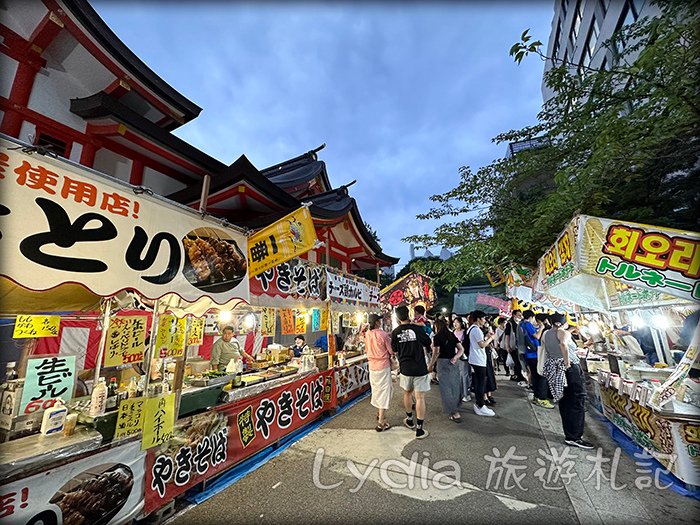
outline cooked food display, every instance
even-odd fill
[[[188,280],[194,285],[208,285],[231,282],[242,279],[245,275],[247,270],[247,261],[233,240],[224,240],[220,238],[215,230],[205,228],[192,231],[182,239],[183,245],[187,256],[183,272]]]
[[[61,509],[63,525],[102,525],[108,523],[126,503],[133,485],[133,475],[130,469],[124,465],[113,465],[99,474],[86,471],[78,475],[60,489],[49,502],[56,505]]]

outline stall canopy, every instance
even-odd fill
[[[700,234],[691,232],[615,220],[579,215],[574,218],[554,244],[539,261],[534,291],[545,293],[597,311],[607,311],[642,306],[658,306],[683,303],[700,303]]]
[[[422,303],[428,311],[432,307],[436,299],[435,291],[428,277],[416,272],[412,272],[397,280],[381,290],[381,294],[380,299],[382,311],[387,314],[394,308],[400,306],[407,306],[411,307]]]
[[[247,262],[247,239],[240,231],[210,217],[203,217],[194,210],[154,195],[147,188],[135,187],[63,159],[40,154],[31,147],[0,138],[0,252],[8,256],[3,257],[0,274],[23,288],[36,292],[51,290],[68,298],[76,288],[56,288],[67,283],[79,284],[96,296],[111,297],[124,290],[134,290],[147,299],[157,299],[172,293],[188,303],[206,298],[219,306],[235,300],[249,302],[249,286]],[[35,311],[38,303],[29,303]]]

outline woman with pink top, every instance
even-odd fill
[[[380,327],[381,319],[377,314],[370,314],[368,320],[368,329],[364,335],[366,353],[368,360],[371,391],[371,402],[378,410],[376,431],[381,432],[389,429],[390,425],[385,420],[385,412],[389,407],[392,395],[391,360],[393,353],[391,349],[391,341],[389,335]]]

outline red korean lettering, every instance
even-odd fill
[[[668,268],[679,272],[688,277],[696,279],[700,276],[700,242],[691,239],[675,237],[672,242],[671,253],[668,260]]]
[[[55,190],[51,188],[58,186],[57,185],[59,175],[48,170],[42,166],[34,167],[26,160],[21,165],[13,171],[19,175],[17,182],[19,184],[25,186],[31,189],[36,189],[43,190],[52,195],[56,194]]]
[[[650,267],[661,269],[666,269],[668,262],[668,257],[671,247],[671,240],[663,234],[659,233],[647,233],[640,238],[639,247],[643,253],[638,252],[634,254],[632,260]]]
[[[636,251],[642,231],[634,228],[630,228],[622,225],[614,225],[609,228],[603,251],[608,254],[615,255],[627,260],[631,260]]]
[[[63,185],[61,191],[61,197],[67,199],[72,195],[75,201],[79,203],[83,202],[90,206],[94,206],[96,204],[97,196],[97,189],[94,185],[80,181],[73,180],[68,177],[64,177]]]

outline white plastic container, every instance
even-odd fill
[[[92,417],[96,417],[105,414],[108,390],[104,377],[100,377],[98,383],[94,388],[91,396],[90,415]]]
[[[64,427],[66,418],[68,411],[64,405],[62,400],[58,398],[53,406],[45,410],[42,420],[40,432],[44,435],[48,435],[61,432]]]

